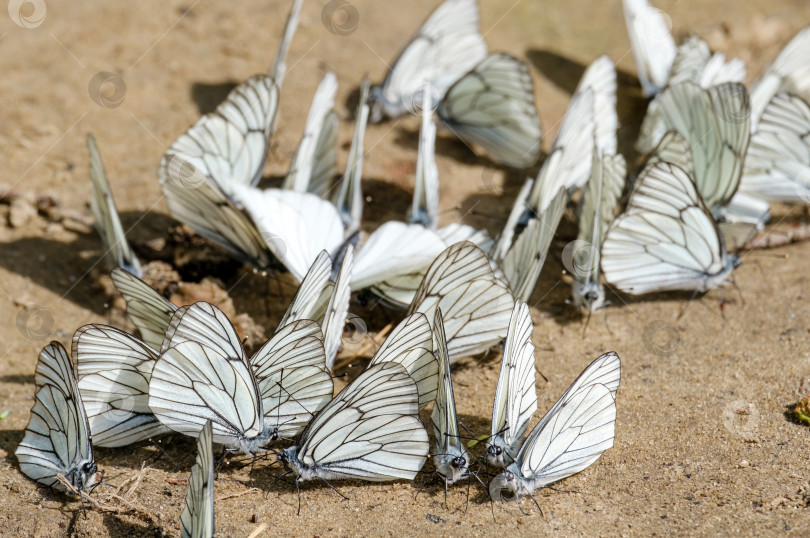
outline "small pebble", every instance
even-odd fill
[[[749,467],[749,463],[747,460],[743,460],[738,463],[737,468],[745,468]]]

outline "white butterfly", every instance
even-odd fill
[[[531,342],[533,326],[528,306],[524,302],[516,301],[511,316],[507,336],[505,341],[501,368],[494,401],[490,436],[486,445],[488,463],[501,467],[505,467],[515,460],[519,447],[530,420],[537,408],[537,399],[535,383],[535,367],[534,348]]]
[[[431,108],[441,99],[449,87],[468,71],[485,58],[487,50],[486,44],[479,32],[479,10],[476,0],[445,0],[429,17],[399,56],[387,75],[382,85],[371,89],[370,103],[371,107],[371,122],[380,122],[384,117],[395,118],[416,110],[421,98],[420,94],[426,83],[434,89]]]
[[[436,309],[442,310],[447,337],[450,364],[463,357],[483,352],[500,342],[506,335],[509,321],[509,316],[514,300],[507,286],[495,273],[486,254],[471,242],[459,242],[445,249],[431,265],[424,277],[409,309],[409,314],[421,311],[429,320],[434,318]]]
[[[439,382],[438,377],[439,365],[433,353],[433,332],[427,319],[422,313],[415,313],[402,320],[391,332],[377,351],[368,366],[388,362],[394,362],[403,366],[416,384],[419,394],[419,403],[420,409],[435,400]]]
[[[345,228],[347,237],[359,229],[363,213],[362,176],[362,169],[364,153],[364,138],[369,116],[369,107],[368,102],[369,84],[368,79],[364,78],[361,84],[360,95],[356,117],[355,128],[344,175],[333,200]]]
[[[609,352],[598,358],[586,368],[528,435],[513,463],[491,481],[489,488],[491,499],[496,500],[502,498],[502,491],[506,490],[517,496],[530,495],[538,489],[584,470],[598,459],[604,451],[613,446],[616,414],[616,404],[615,399],[620,379],[620,361],[617,353]]]
[[[148,404],[149,381],[159,352],[134,337],[113,327],[101,325],[84,325],[73,335],[72,352],[75,361],[79,388],[85,407],[91,432],[96,446],[115,447],[125,446],[170,432],[153,414]]]
[[[283,188],[303,192],[311,192],[325,198],[332,187],[331,183],[337,172],[336,160],[337,116],[333,109],[337,87],[337,80],[334,73],[328,72],[317,89],[306,121],[304,133],[289,171],[283,183]]]
[[[195,463],[191,469],[185,501],[185,506],[181,515],[181,537],[186,538],[211,538],[214,533],[214,460],[212,442],[212,421],[207,421],[200,433],[197,444],[197,454]]]
[[[731,272],[739,262],[738,257],[727,254],[719,230],[689,175],[680,168],[672,164],[659,162],[646,167],[639,176],[624,213],[618,217],[608,231],[601,251],[601,264],[606,280],[626,293],[638,294],[668,290],[685,290],[706,291],[725,284]]]
[[[438,389],[433,410],[431,416],[436,444],[436,452],[433,457],[437,473],[445,479],[445,486],[450,485],[469,475],[469,457],[460,438],[459,428],[450,370],[450,364],[446,338],[442,318],[441,309],[437,308],[435,313],[434,326],[434,339],[437,359],[439,364],[438,381]]]
[[[197,233],[224,248],[240,259],[260,268],[268,267],[273,258],[273,251],[266,246],[266,240],[251,220],[234,200],[234,188],[252,186],[260,179],[266,160],[269,139],[275,127],[279,91],[285,71],[285,57],[298,23],[298,16],[302,0],[295,0],[287,21],[284,37],[272,69],[268,74],[254,76],[236,87],[215,111],[202,117],[179,138],[163,156],[158,172],[159,180],[172,216],[193,229]]]
[[[622,155],[604,155],[600,157],[595,150],[593,157],[591,175],[584,193],[579,218],[579,231],[577,239],[572,245],[571,260],[573,272],[572,297],[573,304],[584,312],[591,313],[603,307],[605,303],[605,290],[600,280],[599,263],[603,240],[614,218],[614,213],[624,187],[626,171],[626,163]]]
[[[780,92],[770,102],[764,110],[754,132],[745,158],[744,169],[739,191],[763,200],[805,203],[810,202],[810,133],[810,106],[798,96]]]
[[[806,52],[810,46],[810,27],[806,27],[797,33],[774,60],[751,86],[750,90],[752,107],[752,130],[756,128],[758,121],[767,105],[777,93],[786,92],[799,96],[806,101],[810,100],[810,63]]]
[[[88,133],[87,141],[90,158],[89,171],[92,189],[91,206],[97,230],[101,236],[107,252],[112,255],[113,265],[122,267],[137,277],[142,277],[142,271],[140,262],[132,251],[126,237],[112,194],[103,164],[94,137]]]
[[[172,319],[149,383],[149,406],[160,421],[174,431],[195,436],[209,418],[213,423],[214,441],[245,453],[256,452],[273,440],[296,435],[313,415],[330,399],[333,390],[331,377],[326,370],[321,332],[316,323],[309,320],[300,320],[284,326],[248,360],[238,336],[223,312],[206,302],[179,308]]]
[[[738,83],[726,83],[705,89],[692,82],[685,82],[668,88],[657,97],[662,136],[651,137],[656,145],[666,131],[677,130],[686,140],[690,147],[695,184],[706,205],[715,216],[720,216],[722,206],[727,205],[738,188],[742,171],[742,163],[750,138],[750,103],[745,87]],[[642,132],[653,120],[647,115],[642,126]]]
[[[422,110],[422,121],[420,130],[413,200],[408,220],[412,223],[418,223],[429,229],[435,230],[438,223],[438,207],[439,189],[438,170],[435,158],[435,148],[436,126],[432,119],[432,88],[427,84],[423,89]]]
[[[61,490],[66,488],[57,480],[57,475],[63,475],[69,483],[79,491],[91,489],[100,481],[94,459],[89,427],[70,358],[60,342],[52,342],[41,351],[35,374],[37,390],[25,436],[15,451],[22,472],[30,478],[42,484]]]
[[[383,362],[370,366],[328,403],[309,424],[301,435],[297,445],[283,450],[279,458],[296,476],[296,482],[319,478],[323,480],[340,479],[357,479],[371,481],[412,480],[426,461],[429,448],[428,435],[418,416],[419,394],[416,384],[402,365],[390,362]]]
[[[652,7],[647,0],[623,0],[623,7],[628,35],[635,60],[639,79],[645,96],[650,97],[662,90],[667,84],[671,67],[676,55],[676,46],[671,34],[671,31],[662,11]]]
[[[177,307],[140,279],[120,268],[114,268],[111,273],[112,280],[116,288],[123,296],[127,305],[127,314],[139,331],[142,340],[153,350],[160,350],[167,329]]]
[[[540,156],[542,131],[537,110],[534,103],[534,88],[528,67],[515,57],[500,52],[487,57],[451,86],[437,108],[437,114],[442,123],[467,144],[474,148],[478,148],[489,157],[498,163],[517,168],[527,168],[533,166]]]

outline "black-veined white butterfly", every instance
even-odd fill
[[[746,70],[744,62],[738,58],[733,58],[727,61],[723,53],[712,53],[707,43],[702,39],[696,36],[688,36],[678,48],[672,65],[667,83],[671,86],[687,81],[696,83],[702,87],[707,88],[727,82],[745,82]]]
[[[628,35],[644,95],[649,98],[662,90],[667,84],[671,67],[676,55],[676,46],[669,27],[661,11],[651,6],[647,0],[623,0],[623,7]]]
[[[283,188],[290,189],[300,192],[311,192],[325,198],[332,188],[332,183],[337,171],[336,160],[337,116],[333,109],[337,87],[337,80],[334,73],[328,72],[317,89],[305,125],[305,129],[289,171],[283,183]]]
[[[506,470],[492,480],[489,487],[492,500],[502,499],[504,489],[518,497],[531,494],[538,489],[584,470],[598,459],[604,451],[613,446],[616,415],[616,393],[620,379],[620,360],[616,353],[610,352],[601,356],[588,366],[532,430],[512,463],[507,466]]]
[[[113,262],[113,265],[122,267],[137,277],[142,277],[142,271],[140,262],[133,252],[127,240],[112,194],[108,179],[94,137],[88,133],[87,141],[90,158],[89,172],[92,190],[91,207],[97,229],[102,238],[106,250]]]
[[[528,67],[520,60],[504,53],[496,53],[487,57],[450,87],[437,108],[437,114],[442,123],[476,151],[480,150],[496,162],[517,168],[527,168],[533,166],[540,156],[542,131],[537,110],[534,103],[534,87]]]
[[[535,368],[534,347],[531,342],[533,326],[528,306],[524,303],[516,301],[512,312],[507,336],[505,341],[501,368],[494,401],[490,436],[486,443],[487,459],[489,463],[498,467],[505,467],[514,461],[530,420],[537,408],[537,399],[535,383]]]
[[[433,410],[431,416],[436,444],[436,451],[433,456],[437,474],[443,477],[446,487],[469,475],[469,457],[461,441],[450,369],[450,364],[444,327],[442,320],[441,309],[436,309],[433,334],[437,360],[439,364],[438,383],[438,390]]]
[[[438,224],[438,208],[439,188],[438,169],[435,158],[435,148],[436,126],[432,119],[433,89],[428,85],[424,86],[421,108],[422,121],[420,130],[413,198],[412,204],[408,218],[408,222],[421,224],[426,228],[435,230]]]
[[[579,231],[577,239],[571,246],[570,253],[573,277],[572,288],[572,303],[586,314],[594,312],[605,306],[605,291],[600,279],[599,264],[603,240],[614,218],[615,210],[624,187],[626,171],[626,164],[622,155],[600,155],[594,151],[591,175],[584,193],[579,218]]]
[[[160,421],[172,430],[196,437],[206,420],[212,420],[214,441],[245,453],[256,452],[275,439],[295,436],[316,412],[331,398],[333,389],[331,377],[326,370],[322,334],[316,323],[310,320],[300,320],[285,325],[248,360],[234,327],[220,310],[206,302],[179,308],[171,322],[149,383],[149,406]]]
[[[758,122],[745,158],[744,169],[739,191],[763,200],[774,201],[806,203],[810,202],[810,106],[800,97],[780,92],[767,105]]]
[[[511,311],[514,300],[507,286],[495,273],[486,254],[472,243],[467,241],[454,244],[442,252],[431,265],[424,277],[410,307],[409,314],[421,311],[429,320],[434,318],[436,309],[442,310],[448,345],[450,363],[463,357],[483,352],[501,341],[506,335]]]
[[[757,123],[765,108],[777,93],[786,92],[799,96],[806,101],[810,100],[810,63],[806,52],[810,46],[810,27],[806,27],[795,35],[779,54],[775,60],[768,66],[750,88],[752,108],[752,129],[756,131]]]
[[[170,432],[153,414],[148,404],[149,382],[155,362],[158,357],[158,351],[130,335],[113,327],[101,325],[85,325],[74,333],[72,344],[72,355],[75,361],[79,388],[85,407],[91,432],[96,446],[115,447],[125,446]]]
[[[200,433],[197,443],[197,454],[195,463],[191,468],[184,510],[181,514],[181,537],[186,538],[209,538],[214,536],[214,459],[212,441],[212,421],[207,421]]]
[[[416,110],[422,98],[421,92],[426,84],[432,88],[431,109],[443,97],[449,87],[468,71],[486,57],[487,48],[484,39],[479,32],[479,9],[476,0],[445,0],[430,16],[400,54],[381,86],[372,87],[370,95],[371,123],[377,123],[386,117],[395,118]]]
[[[296,476],[296,483],[308,480],[357,479],[375,482],[414,478],[426,461],[429,448],[428,435],[418,416],[419,394],[416,384],[402,365],[391,362],[382,362],[370,366],[328,403],[303,431],[296,445],[282,451],[280,459]]]
[[[298,23],[298,16],[302,0],[294,0],[287,22],[283,39],[273,66],[268,74],[254,76],[236,87],[215,111],[202,117],[172,144],[162,158],[158,173],[160,183],[172,216],[192,228],[195,232],[224,248],[240,259],[262,269],[268,267],[276,253],[266,245],[266,239],[234,199],[234,188],[253,186],[261,177],[267,155],[269,139],[275,127],[279,92],[284,76],[286,54]]]
[[[65,487],[57,480],[57,475],[62,475],[75,488],[80,491],[90,489],[99,482],[96,464],[94,460],[90,430],[70,358],[62,345],[54,341],[41,351],[35,374],[37,390],[25,436],[15,451],[22,472],[30,478],[42,484],[64,491]]]
[[[417,385],[420,409],[435,400],[438,386],[438,375],[439,365],[433,352],[434,348],[433,335],[430,323],[422,313],[415,313],[405,318],[394,328],[374,355],[369,365],[373,365],[386,362],[394,362],[403,366]]]
[[[626,293],[639,294],[668,290],[706,291],[725,284],[731,272],[739,262],[738,258],[727,253],[721,236],[716,224],[697,191],[695,184],[688,174],[676,165],[660,162],[646,167],[638,177],[624,213],[617,218],[609,229],[602,248],[601,264],[606,280]]]

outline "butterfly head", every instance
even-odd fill
[[[80,491],[86,491],[91,490],[99,483],[101,479],[98,472],[96,463],[92,460],[84,462],[69,472],[65,477],[71,484],[75,488]]]
[[[515,500],[520,489],[522,489],[522,481],[513,470],[507,469],[493,479],[490,483],[489,488],[490,496],[493,501],[508,501]]]
[[[583,314],[590,314],[599,310],[606,305],[604,288],[600,283],[590,281],[582,282],[576,279],[573,284],[572,293],[573,303],[581,310]]]
[[[367,103],[369,107],[369,114],[368,121],[371,123],[380,123],[387,115],[385,112],[384,103],[383,88],[380,86],[372,86],[369,91]]]

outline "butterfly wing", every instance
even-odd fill
[[[114,447],[125,446],[170,432],[153,415],[148,405],[148,388],[152,370],[158,355],[156,351],[130,335],[113,327],[98,325],[85,325],[73,335],[72,353],[75,358],[79,389],[81,393],[95,445]]]
[[[88,134],[87,141],[90,158],[89,170],[92,190],[91,206],[96,226],[103,240],[107,252],[112,254],[114,265],[122,267],[137,277],[142,277],[142,271],[140,262],[132,251],[126,237],[112,194],[103,164],[94,137]]]
[[[666,163],[657,163],[646,167],[639,177],[624,214],[617,218],[607,233],[602,249],[601,260],[602,270],[607,280],[625,292],[639,294],[655,291],[680,289],[705,291],[721,284],[733,268],[735,261],[727,255],[716,225],[699,196],[690,177],[677,166]]]
[[[441,310],[437,309],[435,314],[433,335],[438,365],[438,390],[436,394],[434,407],[431,416],[434,432],[439,454],[446,455],[460,451],[464,454],[464,449],[459,436],[459,427],[451,376],[449,356],[442,318]]]
[[[298,454],[299,459],[304,465],[325,470],[333,477],[380,481],[400,479],[413,479],[425,462],[429,448],[428,435],[418,416],[419,394],[415,383],[401,364],[383,362],[369,367],[339,393],[310,423],[301,435],[301,444]]]
[[[667,84],[671,67],[676,55],[676,48],[666,16],[662,11],[651,6],[647,0],[623,0],[623,5],[626,25],[631,46],[643,92],[646,97],[651,97],[663,89]]]
[[[334,363],[334,359],[339,349],[347,316],[351,293],[351,281],[354,262],[353,246],[349,244],[344,253],[332,293],[327,306],[322,326],[325,350],[325,362],[327,369],[331,371]]]
[[[420,409],[436,398],[438,382],[438,370],[439,366],[433,354],[433,335],[431,327],[426,317],[420,313],[415,313],[402,320],[391,332],[377,351],[371,361],[370,365],[386,362],[394,362],[402,365],[417,384]]]
[[[593,463],[602,453],[613,445],[616,413],[615,397],[620,378],[620,363],[618,354],[611,352],[603,355],[589,365],[530,433],[516,459],[523,477],[532,478],[536,487],[549,484],[581,471]]]
[[[65,489],[56,477],[60,473],[75,487],[83,490],[95,476],[96,465],[94,461],[89,426],[78,388],[70,358],[60,343],[52,342],[41,351],[36,369],[35,380],[38,388],[24,437],[15,451],[22,472],[32,479],[60,490]]]
[[[798,32],[784,48],[777,57],[751,86],[752,116],[752,125],[755,125],[762,112],[774,96],[780,92],[787,92],[799,96],[806,101],[810,99],[810,63],[806,52],[810,46],[810,27],[806,27]]]
[[[535,164],[540,156],[540,141],[542,134],[538,113],[534,103],[534,88],[528,68],[523,62],[511,56],[499,53],[490,55],[450,87],[437,109],[437,114],[442,123],[467,144],[481,148],[486,155],[499,163],[518,168],[526,168]]]
[[[299,320],[286,325],[275,333],[251,358],[250,363],[261,393],[265,430],[277,428],[279,436],[290,438],[298,434],[315,414],[333,397],[333,381],[326,368],[326,358],[321,330],[316,322],[309,320]]]
[[[127,305],[127,314],[140,332],[142,340],[153,349],[160,349],[166,331],[177,307],[163,297],[147,284],[127,271],[120,268],[114,268],[111,273],[112,280],[116,288],[123,296]]]
[[[319,322],[323,321],[327,306],[334,285],[329,281],[332,270],[332,261],[327,251],[321,251],[307,272],[281,321],[278,326],[277,331],[289,323],[302,319],[310,319]]]
[[[337,209],[347,236],[359,230],[363,212],[362,171],[364,152],[363,148],[365,132],[369,117],[368,94],[368,80],[364,79],[361,85],[360,98],[356,115],[356,123],[348,158],[345,172],[333,200],[334,205]]]
[[[212,423],[207,421],[200,433],[197,443],[197,454],[195,462],[191,469],[185,504],[180,520],[181,528],[181,537],[186,538],[195,538],[212,537],[214,532],[214,459],[212,441]]]
[[[394,118],[416,110],[425,84],[432,88],[432,100],[438,101],[453,83],[485,58],[487,49],[484,39],[479,32],[479,9],[476,0],[445,0],[431,15],[402,52],[387,75],[382,87],[372,89],[372,122],[380,121],[385,116]]]
[[[198,302],[180,308],[176,311],[171,320],[160,349],[160,353],[182,342],[189,341],[197,342],[217,352],[224,357],[244,360],[245,355],[239,336],[227,316],[218,308],[210,303]]]
[[[470,242],[462,242],[451,246],[441,253],[429,268],[412,302],[409,313],[421,312],[429,319],[434,318],[437,307],[442,309],[451,363],[460,358],[485,351],[502,340],[506,335],[509,317],[514,300],[506,285],[494,273],[486,254]]]

